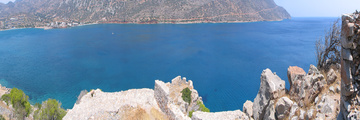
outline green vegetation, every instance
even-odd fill
[[[189,112],[189,117],[191,118],[194,111],[195,110],[193,110]]]
[[[202,102],[198,101],[197,100],[197,105],[199,105],[199,109],[204,112],[210,112],[210,110],[206,107],[205,106]]]
[[[28,116],[31,112],[31,106],[28,100],[28,97],[23,91],[16,88],[13,88],[10,92],[9,94],[5,94],[0,98],[4,101],[9,105],[9,101],[11,103],[14,109],[15,117],[19,119],[23,119]]]
[[[181,91],[183,100],[188,103],[190,104],[191,102],[191,92],[189,88],[188,87],[186,88]]]
[[[34,113],[34,119],[39,120],[60,120],[66,115],[66,111],[62,108],[61,107],[61,103],[60,103],[54,99],[48,99],[48,100],[42,103],[43,104],[39,106],[41,107],[37,109]]]
[[[29,97],[21,90],[16,88],[12,88],[9,94],[5,94],[0,98],[7,103],[7,105],[11,104],[13,106],[14,110],[14,114],[16,118],[22,120],[26,117],[28,117],[32,110],[32,108],[28,100]],[[66,115],[66,111],[60,107],[62,103],[60,103],[54,99],[49,99],[46,101],[42,103],[44,104],[36,103],[34,106],[36,110],[34,112],[34,119],[37,120],[60,120]],[[0,120],[3,120],[4,118],[1,114],[0,116]]]
[[[6,119],[2,116],[4,115],[0,115],[0,120],[4,120]]]

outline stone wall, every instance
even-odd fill
[[[341,107],[339,117],[343,117],[345,119],[360,119],[360,112],[358,111],[360,108],[359,86],[360,80],[360,75],[359,73],[360,69],[359,65],[360,61],[359,55],[360,49],[359,45],[360,35],[360,19],[359,14],[345,14],[342,16],[341,39],[341,58],[342,56],[341,63],[342,68],[341,71],[341,80],[342,78],[341,87]]]

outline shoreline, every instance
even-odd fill
[[[231,23],[247,23],[264,22],[276,22],[286,20],[292,19],[290,18],[288,19],[271,20],[255,21],[257,20],[251,21],[226,21],[222,22],[210,21],[202,21],[184,22],[116,22],[118,21],[113,22],[109,21],[110,22],[100,22],[85,24],[81,24],[76,26],[58,27],[40,26],[32,27],[16,28],[4,29],[0,29],[0,31],[17,30],[22,29],[26,29],[31,28],[47,30],[54,29],[63,29],[77,27],[92,25],[103,24],[140,24],[138,25],[145,24],[180,24],[178,25],[184,24],[182,25],[189,24],[211,24],[224,23],[222,24]]]

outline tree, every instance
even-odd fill
[[[28,100],[29,97],[21,90],[16,88],[11,89],[11,90],[9,94],[5,94],[0,98],[3,100],[8,104],[11,103],[14,109],[15,117],[19,119],[25,119],[23,118],[28,117],[32,109],[31,110],[31,106]]]
[[[329,65],[330,65],[334,63],[340,63],[340,38],[341,40],[340,34],[341,36],[340,28],[339,19],[335,21],[334,21],[332,25],[326,33],[325,37],[323,38],[318,39],[315,44],[316,52],[317,67],[320,69],[328,69]]]
[[[38,104],[39,109],[34,112],[34,119],[39,120],[60,120],[66,115],[66,111],[62,108],[61,107],[61,103],[60,103],[54,99],[48,99],[47,101],[43,102],[41,106],[39,105]]]

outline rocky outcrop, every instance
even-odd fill
[[[260,85],[259,91],[253,103],[250,101],[246,101],[243,106],[243,110],[246,115],[251,119],[278,120],[294,120],[317,119],[336,119],[339,112],[340,96],[340,90],[335,90],[335,88],[340,88],[340,82],[339,71],[334,64],[329,71],[324,71],[327,76],[326,79],[323,75],[314,65],[310,65],[309,71],[307,74],[302,68],[295,66],[290,66],[288,70],[288,75],[289,83],[291,83],[290,89],[288,93],[285,93],[285,82],[275,74],[269,69],[265,69],[261,74]],[[248,111],[252,109],[252,113]]]
[[[154,97],[154,91],[150,89],[134,89],[126,91],[109,93],[103,92],[99,89],[95,89],[92,95],[90,92],[82,97],[79,104],[75,104],[73,108],[67,112],[66,116],[62,119],[67,120],[75,120],[96,119],[167,119],[167,116],[160,110]]]
[[[359,56],[360,49],[359,45],[360,39],[360,18],[358,12],[353,14],[345,14],[342,16],[341,39],[341,77],[341,104],[339,118],[350,119],[360,119],[360,105],[359,98],[360,100],[359,92],[360,84],[359,86],[360,80],[360,54]]]
[[[264,119],[265,112],[269,112],[267,109],[274,106],[269,105],[270,101],[278,98],[284,95],[285,95],[285,81],[282,80],[275,74],[269,69],[265,69],[262,73],[261,76],[260,81],[260,86],[259,91],[255,99],[254,100],[253,109],[253,113],[254,119],[258,120],[259,119]]]
[[[167,119],[176,120],[188,120],[192,119],[188,116],[189,111],[199,111],[199,107],[197,103],[202,103],[202,99],[194,88],[191,80],[187,81],[185,77],[177,76],[179,77],[174,78],[171,83],[165,83],[159,80],[155,80],[154,90],[150,89],[133,89],[125,91],[109,93],[103,92],[99,89],[91,91],[87,93],[81,92],[81,96],[76,103],[73,108],[69,110],[65,117],[62,119],[66,120],[99,119],[156,119],[163,120]],[[181,92],[184,88],[188,88],[192,91],[191,96],[191,102],[189,103],[185,102],[182,98],[182,93]],[[202,119],[202,117],[197,117],[198,119]]]
[[[193,115],[191,119],[194,120],[238,120],[236,119],[243,120],[249,120],[249,117],[244,113],[239,110],[235,110],[235,111],[216,112],[212,113],[198,111],[193,113]]]
[[[314,65],[310,65],[309,71],[308,74],[304,74],[302,73],[298,75],[295,77],[290,78],[291,80],[293,83],[290,87],[289,94],[291,99],[295,100],[298,104],[299,106],[303,107],[311,103],[316,97],[323,89],[324,85],[327,84],[325,80],[323,75],[320,72]],[[290,76],[291,73],[288,72],[288,76]],[[297,68],[300,69],[303,71],[301,68]],[[332,81],[334,81],[333,79],[332,77]]]

